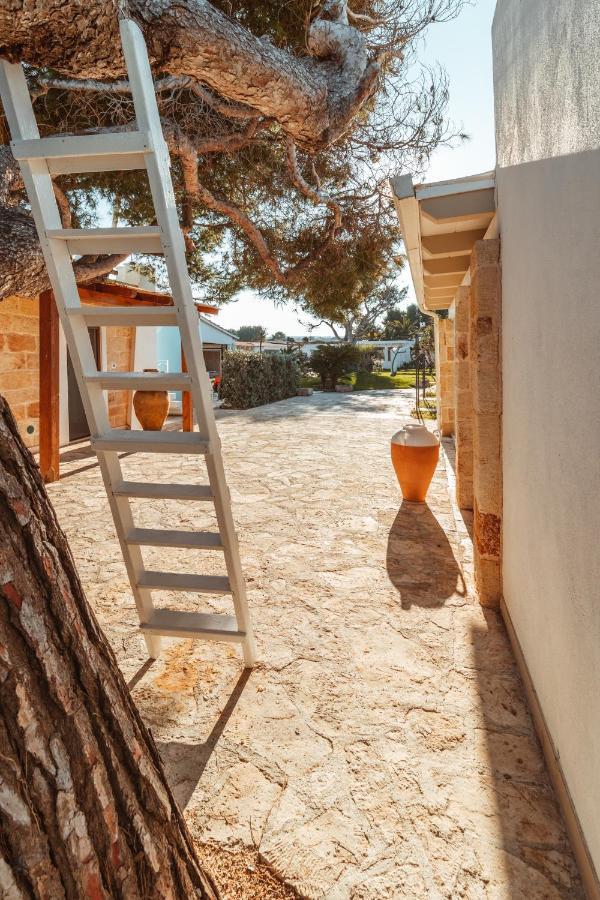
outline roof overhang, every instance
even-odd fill
[[[146,290],[114,280],[106,281],[99,280],[78,286],[81,303],[108,306],[174,306],[174,301],[172,295],[155,291]],[[194,300],[198,314],[207,314],[216,315],[220,311],[217,307],[199,302]]]
[[[458,287],[468,281],[471,250],[476,241],[486,237],[495,216],[495,172],[491,172],[460,179],[427,184],[414,185],[410,175],[391,178],[391,186],[418,304],[422,311],[429,314],[448,309],[452,303]]]

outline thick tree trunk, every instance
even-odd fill
[[[348,22],[346,0],[327,0],[323,14],[310,25],[307,44],[311,55],[301,58],[252,33],[224,15],[207,0],[131,0],[119,3],[92,0],[82,3],[71,0],[1,0],[0,5],[0,56],[16,61],[23,61],[37,67],[48,67],[64,75],[80,78],[111,79],[125,75],[118,31],[118,10],[136,20],[144,31],[156,71],[192,77],[228,99],[243,104],[279,122],[298,145],[315,150],[329,143],[341,132],[373,90],[379,66],[368,58],[366,37]]]
[[[19,206],[20,192],[23,188],[19,167],[8,146],[0,146],[0,300],[15,294],[25,297],[35,297],[51,286],[34,222],[29,212]],[[82,256],[74,265],[75,277],[80,284],[105,275],[127,257],[123,255],[104,255],[97,257]]]
[[[112,652],[87,603],[65,537],[58,524],[35,463],[22,442],[6,402],[0,396],[0,896],[8,898],[128,898],[216,898],[217,890],[198,865],[188,832],[168,786],[155,745],[131,699]]]

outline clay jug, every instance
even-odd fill
[[[425,498],[439,459],[439,438],[423,425],[415,423],[406,425],[391,438],[391,457],[404,499],[408,501],[423,502]]]
[[[167,390],[139,390],[134,393],[133,402],[135,413],[141,425],[143,430],[157,431],[161,430],[167,417],[169,408],[169,398]],[[143,372],[158,372],[158,369],[144,369]]]

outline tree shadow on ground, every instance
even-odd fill
[[[251,669],[243,669],[210,733],[204,742],[189,744],[177,741],[165,742],[156,742],[172,792],[181,809],[185,809],[219,741],[252,673]]]
[[[445,532],[426,503],[414,503],[403,501],[388,536],[386,563],[389,579],[400,594],[402,609],[409,609],[414,605],[427,608],[442,606],[452,596],[466,597],[466,588],[463,576]]]
[[[294,397],[243,410],[237,410],[221,408],[214,411],[217,420],[239,417],[250,421],[272,419],[299,418],[305,416],[329,415],[341,412],[350,415],[361,413],[373,414],[373,405],[372,401],[374,397],[389,406],[389,411],[395,411],[394,403],[400,398],[406,398],[407,392],[414,394],[413,388],[406,389],[370,390],[341,393],[319,390],[309,397]]]
[[[499,847],[503,852],[500,864],[507,896],[512,898],[552,896],[559,900],[584,900],[584,894],[562,817],[534,728],[523,685],[515,661],[507,632],[500,612],[482,607],[480,621],[465,631],[467,653],[463,661],[463,671],[467,677],[476,679],[481,735],[485,737],[489,764],[481,775],[486,791],[481,796],[481,813],[487,807],[495,816],[501,831]]]

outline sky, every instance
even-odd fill
[[[468,133],[470,140],[455,148],[442,148],[434,153],[423,181],[436,181],[484,172],[493,168],[495,163],[491,45],[491,27],[496,0],[475,0],[465,7],[456,20],[430,27],[421,41],[418,58],[426,65],[442,64],[448,74],[450,83],[450,100],[447,114],[457,131]],[[292,305],[277,307],[271,302],[249,291],[240,294],[240,299],[226,305],[215,320],[225,328],[235,328],[247,324],[263,324],[270,334],[281,330],[287,335],[300,336],[308,333],[305,324],[308,318],[301,314],[300,320]],[[414,299],[408,276],[402,276],[400,283],[409,284],[408,302]],[[313,334],[332,334],[326,326],[319,326]]]

